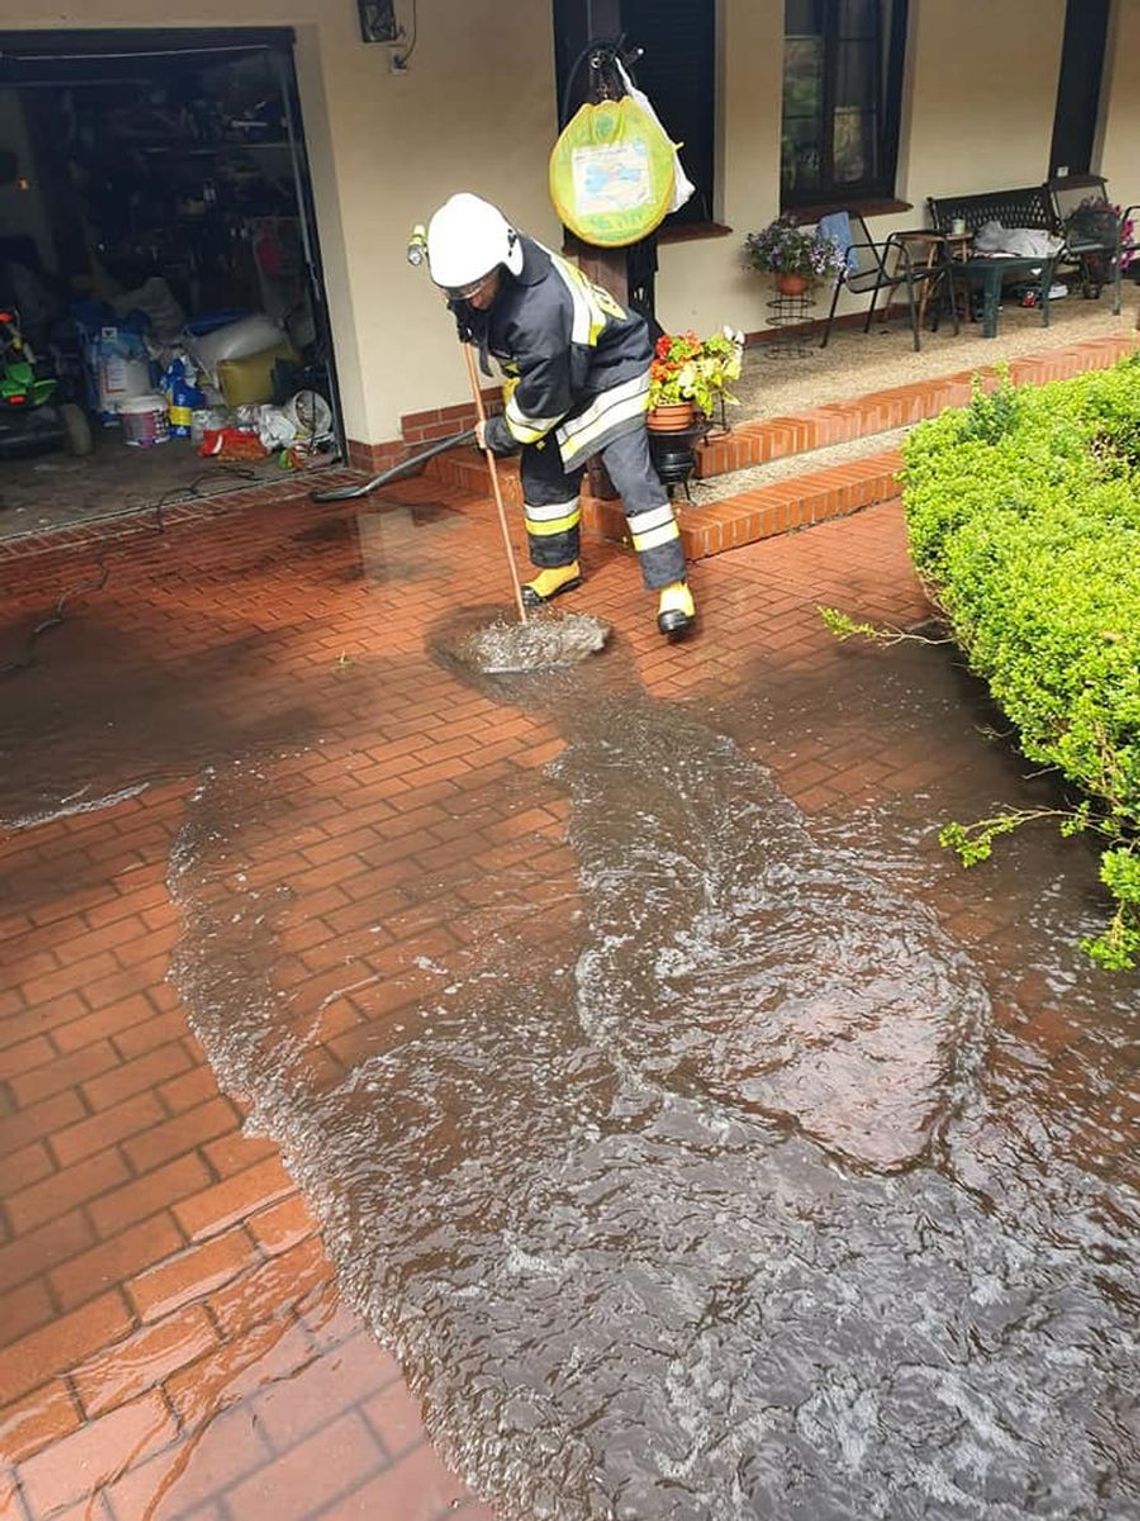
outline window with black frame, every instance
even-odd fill
[[[785,0],[785,36],[781,160],[781,205],[784,210],[837,205],[894,196],[908,0]]]

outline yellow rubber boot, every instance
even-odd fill
[[[677,581],[660,589],[657,619],[659,631],[667,636],[676,637],[687,633],[695,624],[695,606],[692,594],[685,581]]]
[[[555,597],[580,585],[582,580],[579,563],[576,559],[568,565],[543,569],[522,587],[522,596],[525,607],[535,607],[545,604]]]

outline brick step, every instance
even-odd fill
[[[811,469],[810,456],[815,451],[901,429],[969,401],[976,373],[990,389],[999,382],[997,368],[964,372],[884,390],[785,416],[742,422],[698,451],[697,476],[702,480],[803,454],[805,470],[699,506],[677,502],[686,558],[697,559],[853,512],[897,496],[901,454],[895,448],[869,453],[826,468]],[[1009,361],[1009,373],[1015,384],[1039,384],[1110,366],[1136,348],[1131,336],[1111,336]],[[486,499],[492,491],[487,464],[476,455],[456,453],[429,462],[427,473],[475,498]],[[629,537],[620,504],[582,493],[583,531],[620,542]],[[496,468],[501,492],[507,506],[521,507],[522,495],[516,460],[502,460]]]
[[[902,463],[900,453],[892,448],[822,469],[795,474],[704,505],[675,501],[686,560],[706,558],[757,541],[846,515],[898,496],[897,473]],[[583,494],[581,502],[583,534],[628,543],[628,529],[620,503]],[[483,477],[482,490],[477,481],[466,480],[460,488],[468,495],[469,509],[483,515],[495,512]],[[509,510],[522,504],[517,469],[499,470],[503,497]],[[449,476],[448,485],[457,483]]]
[[[897,474],[903,462],[898,449],[891,449],[847,460],[840,464],[787,476],[699,506],[677,501],[675,505],[687,560],[704,558],[751,543],[847,515],[875,504],[894,499],[899,493]],[[627,537],[624,517],[619,503],[583,498],[583,525],[604,537],[618,540]]]
[[[928,379],[777,417],[742,422],[698,451],[698,478],[705,479],[779,459],[907,427],[936,416],[946,408],[968,405],[976,375],[989,388],[999,383],[997,366]],[[1094,339],[1039,354],[1011,359],[1007,369],[1014,384],[1043,384],[1094,369],[1107,368],[1136,349],[1131,334]]]

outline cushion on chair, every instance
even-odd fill
[[[831,239],[846,256],[847,272],[850,276],[859,272],[859,262],[853,245],[853,238],[849,214],[845,210],[820,217],[816,228],[820,234]]]

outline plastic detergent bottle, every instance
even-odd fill
[[[180,358],[173,360],[164,377],[163,387],[168,399],[168,410],[171,436],[188,438],[191,434],[192,413],[205,405],[205,397],[193,383],[184,360]]]

